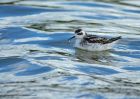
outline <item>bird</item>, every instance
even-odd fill
[[[75,39],[74,47],[77,48],[84,50],[91,51],[102,51],[112,49],[112,47],[123,37],[119,36],[110,38],[104,37],[103,37],[96,35],[87,34],[84,30],[80,29],[76,29],[75,32],[74,36],[73,36],[67,40],[71,41],[74,37]]]

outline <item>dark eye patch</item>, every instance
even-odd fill
[[[75,33],[81,32],[82,30],[83,29],[79,29],[75,30]]]
[[[83,35],[83,33],[81,32],[79,33],[76,34],[78,35]]]

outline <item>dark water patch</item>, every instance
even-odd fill
[[[128,46],[128,48],[134,50],[132,49],[139,50],[140,50],[140,40],[134,39],[136,40],[129,41],[127,42]]]
[[[128,9],[124,9],[122,10],[126,12],[133,13],[140,14],[140,10],[132,10]]]
[[[104,96],[96,94],[92,94],[88,93],[87,94],[83,94],[76,97],[76,99],[84,98],[83,99],[85,98],[92,99],[106,99]]]
[[[36,32],[32,31],[29,30],[21,27],[10,27],[0,30],[1,34],[1,37],[11,39],[18,39],[23,38],[36,37],[43,37],[46,35],[44,34],[40,34]]]
[[[2,5],[6,4],[5,5],[17,3],[16,2],[22,1],[20,0],[2,0],[3,1],[0,1],[1,6]]]
[[[133,39],[135,38],[128,38],[130,39],[125,39],[121,41],[123,42],[120,42],[120,46],[117,48],[124,49],[121,51],[117,51],[117,50],[113,52],[113,53],[117,54],[121,56],[125,56],[135,58],[140,58],[140,50],[139,52],[140,48],[140,45],[139,47],[140,42],[138,38]]]
[[[16,2],[2,2],[4,3],[0,2],[0,5],[11,5],[15,3]]]
[[[15,56],[11,57],[7,57],[3,59],[0,59],[0,73],[9,72],[15,71],[20,69],[21,68],[22,69],[26,67],[27,66],[24,67],[20,64],[27,62],[26,60],[18,57],[13,57]]]
[[[1,34],[0,37],[9,41],[10,44],[10,42],[14,44],[14,42],[12,41],[20,39],[30,38],[30,39],[34,37],[45,37],[46,35],[47,34],[43,34],[32,31],[29,30],[21,27],[10,27],[2,29],[0,31]]]
[[[72,56],[74,54],[71,53],[58,51],[51,51],[37,50],[31,50],[33,49],[29,50],[29,52],[34,54],[37,53],[46,53],[51,55],[51,54],[55,55],[54,54],[58,55],[67,56]],[[44,57],[38,57],[35,59],[40,60],[44,60],[49,59],[49,57],[50,57],[50,59],[52,58],[60,60],[62,60],[59,56],[42,56]]]
[[[49,8],[43,7],[45,8],[41,7],[32,7],[34,6],[30,7],[30,6],[16,5],[12,6],[14,5],[1,5],[0,8],[0,14],[1,12],[0,17],[5,17],[20,16],[24,16],[28,15],[37,14],[44,12],[61,12],[72,11],[74,10],[68,10],[57,8]]]
[[[40,30],[44,31],[48,29],[46,29],[46,24],[51,22],[47,22],[47,23],[34,24],[33,24],[29,26],[27,26],[27,28],[31,28]]]
[[[74,23],[70,21],[60,21],[54,20],[56,21],[49,21],[49,19],[46,23],[42,23],[38,24],[40,23],[36,24],[33,24],[29,26],[26,27],[29,28],[33,29],[31,28],[35,29],[48,32],[55,32],[57,31],[60,32],[58,31],[63,32],[61,31],[65,32],[68,32],[73,31],[73,27],[71,27],[71,23],[72,24]],[[64,28],[66,27],[62,28],[53,28],[53,24],[56,24],[54,25],[59,27],[60,25],[64,25],[67,26],[68,24],[69,28]],[[77,23],[77,21],[74,22]],[[63,23],[64,22],[66,23]],[[69,25],[70,25],[70,26],[69,27]],[[62,26],[62,27],[63,27],[64,26]]]
[[[72,54],[64,52],[55,51],[51,53],[54,53],[65,56],[71,56]],[[49,51],[49,53],[50,53],[50,52]]]
[[[68,81],[79,79],[75,76],[66,76],[62,79],[65,81],[69,80]]]
[[[128,6],[132,7],[130,6],[135,7],[140,7],[139,0],[135,1],[134,1],[131,3],[129,3],[129,1],[130,1],[132,0],[128,0],[128,2],[127,1],[125,3],[125,0],[121,0],[117,3],[120,4],[123,6],[125,5]],[[138,3],[133,3],[133,2],[137,2]]]
[[[15,6],[11,5],[1,5],[0,8],[0,14],[1,12],[0,17],[4,17],[19,16],[23,16],[28,15],[35,14],[47,11],[51,11],[51,9],[36,8],[34,7],[23,6],[13,5]]]
[[[9,72],[13,71],[15,68],[13,67],[9,67],[9,66],[6,68],[0,68],[0,73]]]
[[[7,58],[9,59],[4,59],[0,60],[0,64],[1,62],[0,67],[0,73],[7,72],[15,71],[18,72],[14,75],[19,76],[23,76],[27,75],[26,76],[30,75],[34,75],[43,73],[48,72],[53,70],[55,69],[48,66],[42,67],[39,65],[30,63],[29,61],[23,59],[17,58]]]
[[[24,59],[16,57],[6,57],[1,59],[0,60],[0,68],[5,68],[6,66],[18,63],[24,61]]]
[[[10,85],[11,83],[11,85],[20,84],[24,84],[27,83],[25,84],[33,83],[31,84],[36,83],[36,80],[30,80],[28,81],[0,81],[0,84]]]
[[[111,69],[103,67],[87,66],[79,66],[78,64],[77,69],[81,72],[85,72],[83,73],[91,74],[104,75],[108,75],[120,73],[118,71]]]
[[[134,58],[138,58],[139,60],[140,56],[140,52],[138,51],[134,52],[136,51],[131,51],[133,52],[129,51],[123,52],[125,51],[121,52],[122,51],[116,51],[115,53],[121,56],[125,56]]]
[[[96,83],[92,82],[86,82],[80,85],[84,86],[88,86],[93,85]]]
[[[89,15],[81,15],[78,17],[88,18],[86,19],[91,19],[104,20],[108,20],[119,19],[123,19],[123,17],[114,16],[110,15],[97,15],[93,16]]]
[[[132,71],[140,71],[140,67],[136,66],[128,66],[121,68],[127,70]]]

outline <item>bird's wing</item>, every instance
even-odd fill
[[[104,44],[109,40],[107,38],[99,37],[89,37],[84,39],[87,41],[89,42],[87,43],[100,43]]]
[[[109,38],[101,37],[94,35],[87,35],[84,39],[89,43],[99,43],[103,44],[112,43],[112,42],[117,40],[120,39],[121,39],[121,37]]]

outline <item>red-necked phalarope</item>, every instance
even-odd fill
[[[115,43],[117,43],[118,40],[121,39],[121,36],[116,37],[112,38],[98,37],[100,36],[94,35],[90,35],[86,33],[86,32],[81,29],[77,29],[76,31],[75,29],[75,35],[68,40],[70,40],[74,38],[76,38],[74,46],[77,48],[90,51],[100,51],[112,49],[112,47],[113,47]]]

